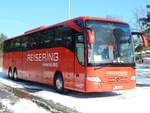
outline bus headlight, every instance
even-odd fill
[[[136,78],[137,77],[133,76],[132,75],[131,80],[136,80]]]
[[[87,77],[87,81],[88,80],[92,82],[101,82],[101,79],[98,77]]]

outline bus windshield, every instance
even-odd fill
[[[93,44],[88,43],[88,64],[93,65],[99,65],[106,64],[104,65],[111,64],[134,64],[134,52],[133,43],[130,32],[129,25],[127,24],[113,22],[99,21],[90,20],[86,22],[86,26],[92,30],[93,30],[94,34],[95,40]]]

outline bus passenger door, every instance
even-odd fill
[[[75,70],[74,79],[75,79],[74,83],[75,83],[74,85],[75,89],[80,91],[84,91],[84,84],[85,72],[84,63],[85,65],[84,60],[84,35],[82,34],[78,34],[74,36],[75,40]]]

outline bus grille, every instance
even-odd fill
[[[105,79],[104,78],[104,82],[111,82],[109,83],[116,82],[126,82],[128,79],[128,77],[118,76],[116,77],[109,77]]]

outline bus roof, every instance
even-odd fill
[[[76,20],[80,19],[85,21],[86,20],[95,20],[104,21],[113,22],[125,24],[129,24],[123,21],[111,18],[104,18],[94,17],[84,16],[80,16],[82,17],[78,17],[73,19],[67,20],[63,22],[56,24],[48,26],[42,26],[29,30],[24,32],[24,34],[14,37],[13,37],[6,40],[10,40],[14,38],[18,38],[18,37],[27,35],[37,32],[48,29],[52,27],[58,26],[61,25],[66,25],[68,23],[74,21],[72,20]]]

